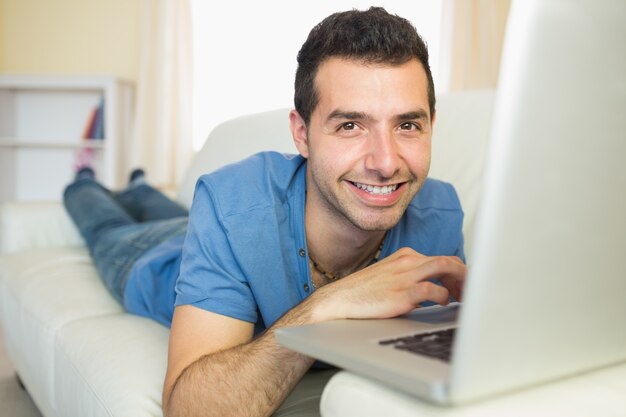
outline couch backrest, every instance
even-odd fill
[[[178,201],[187,207],[191,205],[196,181],[201,176],[229,163],[238,161],[258,152],[269,150],[290,153],[297,153],[289,128],[289,108],[284,108],[256,114],[247,115],[221,123],[211,132],[202,148],[195,156],[183,179],[178,196]]]
[[[468,260],[471,256],[475,219],[482,187],[482,178],[487,146],[491,128],[491,119],[494,97],[494,91],[473,91],[447,94],[437,98],[437,114],[433,133],[432,158],[430,176],[452,183],[455,187],[460,198],[465,215],[463,230],[465,238],[465,252]]]
[[[483,91],[459,92],[440,95],[437,99],[437,114],[434,129],[432,162],[430,176],[453,183],[460,197],[465,213],[464,233],[466,238],[466,255],[471,256],[471,245],[474,222],[480,191],[485,151],[490,129],[494,92],[487,90]],[[203,147],[195,157],[185,176],[177,200],[186,206],[190,206],[196,181],[199,176],[212,171],[228,163],[235,162],[262,150],[272,150],[291,153],[297,152],[289,130],[288,108],[240,117],[220,124],[210,134]]]

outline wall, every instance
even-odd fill
[[[330,14],[354,8],[365,10],[374,5],[385,7],[388,12],[397,14],[411,21],[428,44],[431,68],[435,83],[435,90],[439,92],[438,62],[442,4],[442,0],[346,0],[293,2],[259,1],[246,4],[246,13],[241,13],[241,1],[221,1],[191,0],[193,17],[194,45],[194,128],[193,134],[194,148],[199,149],[212,129],[219,123],[246,113],[252,113],[293,106],[293,83],[297,64],[296,55],[313,27]]]
[[[0,0],[0,72],[9,73],[62,74],[84,74],[113,75],[136,81],[138,70],[139,42],[139,20],[140,0]]]

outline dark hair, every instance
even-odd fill
[[[431,118],[435,110],[435,98],[434,85],[428,61],[428,49],[415,28],[409,21],[396,15],[391,15],[384,8],[372,7],[366,11],[351,10],[330,15],[312,29],[298,54],[298,67],[296,72],[294,102],[296,109],[307,125],[310,121],[311,114],[319,102],[319,95],[314,82],[320,64],[331,57],[338,57],[361,60],[366,63],[401,65],[415,58],[423,65],[428,81],[428,98]]]

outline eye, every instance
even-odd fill
[[[355,138],[361,136],[365,131],[363,126],[357,122],[353,121],[345,121],[337,123],[339,124],[336,127],[336,136],[343,138]]]
[[[342,124],[341,124],[339,128],[340,130],[349,131],[355,130],[357,126],[356,125],[354,122],[347,122]]]
[[[421,127],[419,124],[412,122],[405,122],[400,124],[399,128],[402,130],[408,131],[413,130],[421,131]]]

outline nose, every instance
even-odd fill
[[[401,159],[398,146],[392,132],[381,130],[370,135],[369,140],[368,152],[365,161],[365,169],[376,172],[383,179],[390,179],[399,171],[400,167]]]

